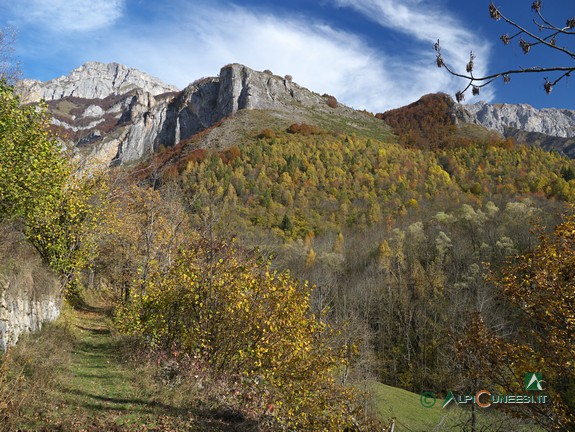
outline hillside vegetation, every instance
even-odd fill
[[[162,182],[177,181],[187,195],[195,197],[193,210],[200,210],[211,200],[234,207],[233,215],[226,215],[226,227],[232,222],[238,223],[238,232],[255,227],[265,227],[284,237],[303,238],[309,230],[316,234],[356,226],[368,226],[387,220],[390,224],[409,210],[432,206],[436,209],[451,209],[463,204],[477,205],[487,201],[505,201],[519,196],[567,201],[574,199],[575,184],[570,176],[574,163],[555,154],[522,146],[508,146],[507,141],[487,141],[434,151],[423,149],[406,148],[392,141],[380,141],[351,135],[343,136],[312,128],[292,131],[267,130],[241,147],[234,146],[222,151],[199,149],[191,151],[164,171]],[[281,228],[286,215],[291,221],[292,229],[288,232]]]
[[[400,136],[392,136],[383,122],[365,113],[356,114],[366,121],[356,128],[345,118],[323,114],[322,120],[261,122],[265,115],[254,111],[260,122],[250,123],[248,115],[237,115],[137,165],[83,174],[48,136],[43,112],[20,107],[8,86],[1,88],[12,112],[3,114],[9,134],[3,134],[4,157],[15,157],[25,175],[15,175],[0,203],[2,223],[15,222],[29,243],[60,278],[63,292],[77,309],[66,331],[62,369],[76,378],[44,409],[45,415],[37,424],[17,402],[40,365],[27,368],[25,361],[8,355],[2,363],[0,416],[10,421],[8,430],[77,426],[87,429],[115,425],[116,430],[144,430],[146,415],[167,415],[156,428],[207,428],[203,414],[233,416],[226,425],[251,430],[368,431],[391,426],[395,411],[371,402],[385,390],[378,382],[418,393],[474,392],[478,384],[506,389],[504,383],[534,368],[548,374],[555,401],[535,414],[525,406],[513,411],[525,419],[518,427],[533,427],[532,420],[551,430],[571,426],[572,395],[564,388],[575,381],[567,370],[542,365],[537,355],[485,382],[477,375],[492,353],[484,352],[481,338],[471,341],[468,317],[480,315],[488,324],[491,342],[531,334],[531,350],[537,351],[547,328],[520,318],[525,293],[511,293],[497,282],[515,271],[515,257],[541,251],[538,246],[575,198],[575,163],[556,154],[520,145],[474,129],[459,129],[442,119],[446,107],[427,101],[423,112],[410,108],[390,123]],[[558,304],[540,299],[547,314],[561,313],[567,328],[558,332],[569,354],[572,316],[556,305],[573,301],[567,292],[559,291]],[[128,370],[138,364],[150,366],[145,376],[157,381],[138,398],[128,398],[138,379]],[[42,165],[26,165],[30,141],[47,154]],[[460,410],[461,422],[435,426],[465,431],[474,412]],[[84,300],[95,292],[107,299],[104,310],[87,307]],[[490,430],[503,429],[510,419],[503,414],[489,419]],[[152,387],[171,400],[195,389],[188,397],[169,403],[149,396]],[[428,423],[415,419],[412,427],[427,431]],[[120,413],[138,411],[134,424]],[[65,414],[59,425],[52,417],[55,409]],[[362,129],[371,122],[378,125],[369,132]],[[20,130],[35,130],[29,140]],[[103,311],[109,310],[110,321],[104,321]]]

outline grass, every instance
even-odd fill
[[[344,135],[353,135],[385,141],[395,142],[396,138],[388,126],[382,121],[369,114],[351,110],[346,107],[318,109],[295,104],[292,111],[272,110],[241,110],[232,116],[224,120],[220,126],[214,129],[202,139],[199,146],[219,150],[227,148],[232,144],[240,146],[249,142],[264,129],[269,128],[282,131],[287,129],[292,123],[306,123],[317,126],[327,131]]]
[[[58,431],[62,430],[93,431],[253,431],[253,425],[225,410],[203,402],[198,388],[189,385],[167,386],[158,378],[157,369],[145,359],[136,364],[126,354],[135,347],[125,338],[115,335],[111,329],[108,308],[85,305],[74,310],[68,310],[60,320],[45,327],[40,333],[23,338],[20,343],[9,352],[0,365],[0,432],[17,431]]]
[[[373,383],[372,390],[374,401],[374,407],[383,419],[389,419],[394,418],[396,421],[395,432],[467,431],[471,430],[470,425],[471,413],[468,409],[452,406],[442,409],[443,400],[438,398],[433,406],[426,409],[422,404],[420,395],[401,389],[378,383]],[[504,413],[491,408],[489,409],[478,409],[477,414],[477,431],[535,432],[543,430],[536,426],[510,417]]]
[[[158,373],[161,369],[150,363],[133,342],[113,332],[108,307],[80,304],[74,310],[69,306],[57,322],[46,326],[40,333],[25,337],[7,355],[0,364],[0,432],[19,431],[180,431],[238,431],[247,432],[257,430],[256,426],[227,408],[221,403],[211,401],[209,395],[230,392],[227,388],[214,389],[188,380],[180,384],[166,383]],[[456,407],[441,409],[443,401],[438,399],[432,408],[423,408],[420,395],[379,383],[372,383],[373,406],[383,420],[396,419],[395,432],[434,431],[469,431],[469,411]],[[508,417],[504,413],[493,410],[479,410],[478,415],[478,430],[535,431],[539,429]]]

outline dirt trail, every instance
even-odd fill
[[[238,419],[229,419],[222,413],[197,403],[199,399],[183,387],[166,387],[156,376],[155,368],[144,363],[138,364],[126,359],[127,344],[124,337],[114,334],[108,308],[83,304],[73,310],[67,310],[57,322],[47,326],[39,333],[23,340],[14,350],[8,373],[16,377],[14,383],[9,385],[9,405],[13,407],[6,417],[0,404],[0,432],[23,431],[134,431],[138,432],[165,431],[198,431],[209,432],[232,431],[253,431],[254,428]]]

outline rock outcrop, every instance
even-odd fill
[[[61,301],[61,286],[57,277],[44,265],[31,247],[22,239],[20,233],[8,231],[6,226],[1,226],[0,231],[0,354],[6,351],[8,347],[15,344],[19,339],[21,335],[40,330],[43,323],[55,320],[60,315]]]
[[[484,102],[480,102],[475,104],[461,105],[462,120],[471,123],[475,123],[504,134],[508,128],[547,135],[556,137],[569,138],[575,136],[575,111],[560,109],[547,108],[539,110],[525,104],[511,105],[513,104],[488,104]]]
[[[257,109],[293,112],[295,106],[328,109],[325,98],[294,83],[289,79],[276,76],[269,72],[258,72],[240,64],[231,64],[222,68],[218,77],[203,78],[194,82],[181,92],[144,73],[116,64],[87,63],[67,76],[44,83],[25,81],[19,89],[25,103],[45,98],[54,117],[53,125],[63,136],[69,136],[69,144],[80,150],[84,156],[102,163],[127,163],[139,160],[162,146],[170,147],[186,139],[243,109]]]
[[[12,283],[4,278],[0,278],[0,352],[5,352],[8,347],[16,344],[22,334],[38,331],[42,328],[43,323],[53,321],[59,317],[61,304],[59,299],[51,295],[35,296],[34,293],[26,289],[22,290],[18,286],[14,287],[9,286]]]
[[[179,90],[175,87],[165,84],[157,78],[133,68],[129,68],[117,63],[106,64],[97,62],[89,62],[72,71],[69,75],[54,79],[44,83],[36,80],[24,80],[19,86],[22,96],[23,102],[28,103],[38,102],[42,99],[49,101],[71,96],[86,99],[103,99],[111,95],[120,95],[136,89],[141,89],[153,95]]]
[[[297,85],[288,77],[284,78],[274,75],[270,71],[259,72],[239,64],[231,64],[223,67],[218,76],[200,79],[180,91],[145,73],[117,64],[87,63],[66,76],[46,82],[26,81],[19,87],[24,101],[29,102],[45,99],[53,116],[53,126],[82,157],[106,165],[136,162],[163,147],[170,147],[210,127],[241,110],[264,110],[293,118],[304,111],[324,114],[333,108],[328,107],[326,98]],[[518,136],[516,130],[565,138],[575,137],[575,111],[551,109],[537,110],[527,105],[504,105],[480,103],[469,105],[455,104],[448,95],[453,121],[477,124],[509,136]],[[339,104],[340,114],[350,119],[359,113]],[[549,148],[561,147],[562,143],[552,143]]]

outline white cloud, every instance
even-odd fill
[[[14,14],[21,20],[30,24],[40,25],[54,32],[79,31],[90,31],[105,28],[116,22],[122,15],[124,7],[124,0],[18,0],[9,6]]]
[[[167,17],[162,27],[143,33],[128,28],[123,36],[114,35],[114,46],[98,44],[93,47],[93,57],[102,61],[117,61],[142,69],[167,81],[182,87],[199,77],[216,75],[224,64],[237,62],[258,70],[269,69],[279,75],[291,74],[297,83],[317,92],[334,94],[342,101],[360,108],[373,107],[378,101],[374,99],[373,90],[382,88],[381,83],[386,80],[386,72],[376,52],[353,34],[336,30],[324,24],[303,21],[301,17],[292,19],[263,13],[256,13],[240,7],[227,8],[195,7],[193,11],[179,10],[178,26],[173,26],[172,17]]]
[[[426,93],[444,91],[452,94],[464,84],[435,66],[432,45],[439,36],[445,48],[445,58],[454,58],[456,67],[465,63],[470,46],[486,46],[445,13],[429,9],[428,0],[331,0],[339,6],[352,7],[403,37],[402,45],[394,49],[377,46],[356,34],[336,28],[325,21],[301,15],[272,12],[268,9],[252,9],[231,5],[224,0],[210,2],[175,0],[169,3],[148,3],[146,11],[133,21],[126,16],[121,25],[98,33],[98,40],[93,39],[94,33],[60,34],[54,48],[73,59],[73,68],[86,61],[116,61],[152,74],[171,84],[183,87],[200,77],[217,75],[223,65],[235,62],[244,64],[257,70],[269,69],[279,75],[291,74],[297,83],[319,93],[330,93],[340,101],[356,108],[379,112],[411,103]],[[90,4],[96,12],[90,15],[86,10],[86,3],[80,0],[20,0],[18,8],[38,6],[33,15],[36,21],[44,23],[49,20],[58,28],[65,21],[79,29],[92,29],[111,24],[121,16],[124,5],[122,0],[94,0]],[[487,58],[487,51],[478,52],[478,58]],[[490,93],[482,94],[482,99],[490,100]],[[84,24],[80,15],[89,15]]]
[[[317,92],[333,94],[342,102],[357,108],[378,112],[412,102],[426,92],[426,86],[421,81],[430,82],[429,73],[440,76],[433,68],[433,61],[421,65],[427,72],[416,76],[406,76],[405,70],[412,68],[412,61],[402,65],[398,59],[378,51],[356,35],[332,28],[328,25],[299,16],[295,17],[278,16],[237,7],[199,7],[178,9],[178,21],[168,15],[162,27],[144,33],[127,28],[125,36],[114,35],[114,46],[98,44],[92,57],[102,61],[117,61],[142,69],[167,81],[182,87],[199,77],[216,75],[223,65],[234,62],[241,63],[258,70],[269,69],[280,75],[291,74],[297,83]],[[134,34],[144,35],[135,38]]]
[[[392,56],[397,60],[398,66],[407,72],[414,79],[414,83],[417,87],[426,88],[430,91],[446,91],[452,94],[466,85],[465,81],[450,75],[444,70],[436,70],[430,73],[429,66],[434,63],[435,53],[432,49],[433,44],[439,39],[441,43],[444,60],[455,72],[464,72],[472,49],[476,58],[474,72],[476,76],[485,75],[489,59],[490,45],[473,31],[469,29],[448,11],[445,6],[438,8],[437,3],[429,0],[333,0],[336,5],[355,9],[382,26],[395,31],[404,35],[405,41],[423,42],[428,49],[413,53],[411,62],[403,56]],[[489,88],[484,88],[481,95],[481,99],[488,101],[493,98],[493,90]]]

